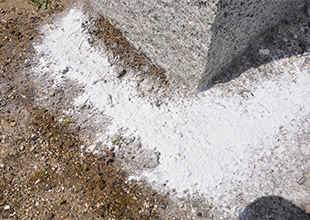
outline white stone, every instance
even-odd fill
[[[9,210],[10,209],[10,205],[6,205],[5,207],[4,205],[4,210]]]
[[[260,54],[265,55],[269,55],[270,54],[270,50],[268,49],[260,49],[259,52]]]

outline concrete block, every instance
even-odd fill
[[[178,1],[172,0],[90,0],[92,6],[110,20],[112,24],[122,31],[129,42],[137,49],[145,53],[150,59],[170,73],[182,77],[193,90],[199,90],[205,87],[211,79],[225,69],[238,56],[247,48],[250,42],[254,40],[260,34],[278,23],[285,18],[293,17],[304,5],[306,0],[182,0]]]

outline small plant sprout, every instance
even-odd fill
[[[72,123],[74,121],[71,119],[67,119],[63,122],[68,123]]]
[[[48,2],[49,4],[49,0],[28,0],[28,3],[34,5],[34,6],[36,10],[41,9],[45,10],[47,7]]]

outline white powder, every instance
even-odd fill
[[[155,107],[143,99],[138,97],[133,86],[125,78],[122,82],[116,78],[105,54],[92,48],[87,41],[89,37],[80,24],[87,19],[81,11],[74,9],[58,22],[52,31],[47,25],[44,30],[45,35],[42,43],[35,46],[37,54],[44,53],[36,70],[42,74],[50,73],[56,81],[56,85],[60,86],[64,79],[71,79],[84,86],[85,90],[81,96],[76,98],[75,105],[80,106],[87,102],[111,118],[111,125],[107,128],[110,134],[115,134],[120,127],[128,130],[126,134],[141,138],[142,144],[146,147],[160,152],[160,164],[154,169],[144,171],[143,176],[159,185],[166,183],[169,188],[175,188],[181,196],[183,191],[196,192],[205,195],[207,199],[211,199],[219,206],[229,205],[235,216],[238,210],[237,205],[241,203],[235,199],[243,194],[248,202],[258,196],[276,193],[294,200],[305,200],[309,192],[303,188],[299,188],[293,176],[298,172],[297,168],[310,154],[310,148],[297,148],[294,134],[305,132],[307,128],[301,127],[301,123],[309,117],[310,109],[310,74],[309,70],[300,71],[301,59],[295,64],[283,66],[284,61],[274,62],[275,69],[284,73],[275,80],[265,80],[254,86],[246,86],[248,91],[253,91],[246,99],[239,95],[228,96],[223,87],[214,87],[205,92],[199,94],[197,98],[184,99],[178,103],[173,103],[159,107]],[[282,128],[287,129],[287,134],[280,133]],[[70,68],[66,74],[61,73],[65,68]],[[291,159],[297,155],[299,160]],[[279,139],[284,142],[279,146]],[[298,124],[292,127],[293,122]]]

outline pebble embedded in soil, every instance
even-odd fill
[[[47,191],[51,190],[52,188],[48,183],[45,188]]]

